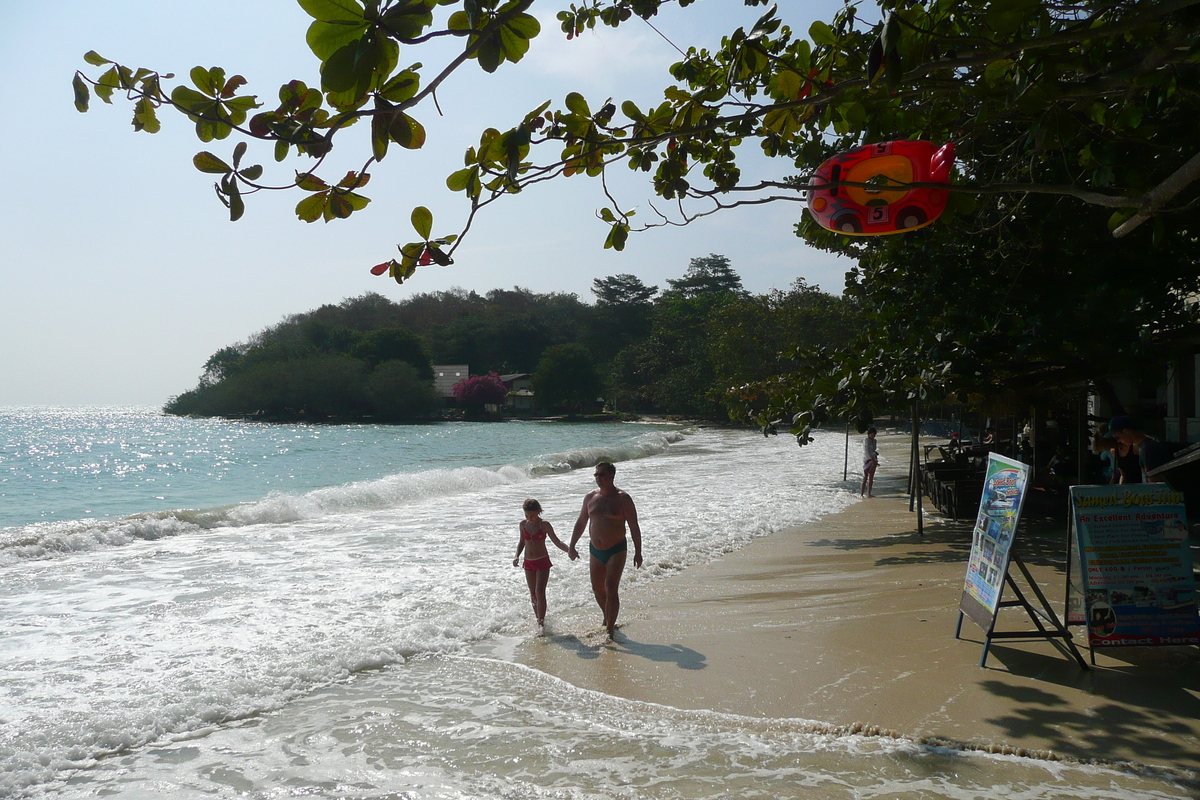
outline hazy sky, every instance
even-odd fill
[[[483,292],[496,287],[572,292],[590,303],[593,278],[631,272],[651,286],[682,275],[691,257],[726,254],[752,292],[788,287],[797,276],[839,294],[848,262],[809,248],[792,234],[801,205],[783,203],[719,214],[684,228],[666,228],[633,236],[621,254],[601,249],[607,227],[593,215],[605,202],[598,181],[576,178],[534,188],[483,211],[450,268],[424,268],[405,286],[369,274],[370,266],[396,256],[395,245],[414,239],[408,212],[420,203],[434,211],[434,235],[457,232],[468,208],[462,197],[445,189],[444,176],[462,166],[462,153],[487,126],[505,130],[542,102],[580,90],[596,108],[607,98],[633,99],[643,108],[660,102],[666,69],[679,54],[640,20],[566,43],[551,12],[569,3],[538,2],[543,29],[525,60],[489,76],[470,64],[438,92],[443,117],[424,107],[417,116],[430,133],[427,148],[413,154],[394,146],[365,191],[373,203],[347,221],[306,224],[294,218],[295,192],[253,195],[243,220],[232,224],[212,191],[212,177],[194,170],[190,157],[203,148],[227,158],[235,140],[201,144],[186,118],[164,112],[162,133],[133,133],[129,103],[94,101],[89,114],[75,112],[70,79],[77,68],[98,76],[81,58],[91,48],[120,63],[185,76],[193,66],[222,66],[249,79],[247,90],[273,106],[279,84],[296,77],[318,86],[317,62],[303,42],[310,19],[293,0],[207,0],[202,3],[165,3],[160,0],[0,0],[0,93],[7,113],[0,135],[6,185],[0,200],[0,405],[158,403],[194,386],[204,361],[219,348],[245,338],[289,315],[373,290],[395,299],[456,286]],[[721,35],[753,24],[764,8],[746,8],[740,0],[702,0],[657,18],[654,25],[678,45],[718,46]],[[653,187],[619,167],[614,182],[622,201],[648,216]],[[814,17],[831,18],[839,0],[785,0],[788,17],[802,33]],[[243,163],[263,163],[268,176],[289,177],[308,160],[274,163],[269,145],[252,146]],[[401,65],[421,60],[428,69],[441,62],[419,47],[401,50]],[[365,159],[361,148],[323,172],[334,179]]]

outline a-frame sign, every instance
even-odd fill
[[[1164,483],[1071,487],[1072,534],[1068,552],[1067,624],[1085,624],[1093,664],[1096,649],[1129,646],[1200,645],[1200,617],[1183,494]]]
[[[1063,640],[1069,652],[1084,670],[1089,667],[1073,643],[1072,635],[1059,619],[1014,548],[1017,529],[1028,487],[1030,468],[1024,463],[993,453],[989,457],[980,505],[973,533],[972,546],[955,634],[959,638],[964,615],[968,617],[986,633],[979,666],[985,666],[992,642],[996,640]],[[1023,607],[1037,630],[1017,631],[995,631],[1000,608]],[[1014,563],[1040,604],[1040,608],[1031,603],[1009,572]],[[1011,589],[1014,599],[1003,600],[1005,587]]]

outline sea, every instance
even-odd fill
[[[1194,787],[1154,772],[959,750],[835,728],[817,720],[753,718],[640,703],[596,693],[522,665],[513,654],[536,633],[523,575],[512,566],[523,499],[535,497],[559,532],[568,536],[598,460],[617,463],[617,482],[635,497],[645,538],[646,566],[625,572],[629,585],[661,581],[786,527],[818,520],[858,502],[855,475],[843,481],[845,442],[841,433],[821,433],[804,449],[790,437],[675,423],[449,422],[421,425],[291,425],[175,418],[141,407],[0,408],[0,798],[326,798],[407,800],[653,798],[1015,798],[1149,798],[1193,796]],[[586,570],[560,558],[550,581],[548,626],[592,605]]]

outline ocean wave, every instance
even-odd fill
[[[527,466],[531,474],[536,475],[567,472],[577,469],[590,467],[602,461],[607,461],[615,463],[648,457],[664,452],[673,444],[681,441],[689,434],[690,430],[671,430],[644,434],[626,443],[599,447],[586,447],[540,457]]]
[[[649,457],[661,453],[687,435],[687,431],[673,430],[645,433],[625,442],[606,446],[586,447],[540,456],[525,464],[490,467],[465,467],[393,474],[379,479],[317,489],[302,494],[272,493],[261,499],[224,507],[141,513],[115,520],[89,519],[35,523],[0,531],[0,566],[33,559],[40,559],[125,545],[138,541],[151,541],[223,527],[292,523],[331,515],[396,508],[436,497],[451,497],[592,466],[601,461],[619,462]]]

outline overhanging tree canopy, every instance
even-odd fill
[[[880,0],[878,12],[850,2],[831,22],[815,22],[802,37],[773,6],[751,30],[734,30],[715,51],[692,48],[672,70],[662,103],[651,109],[568,94],[561,108],[546,102],[511,125],[485,129],[446,184],[466,196],[470,208],[458,233],[434,237],[432,215],[421,206],[411,216],[419,241],[406,244],[386,269],[400,282],[425,263],[447,264],[476,212],[492,202],[535,183],[577,175],[601,177],[616,163],[649,174],[656,195],[677,205],[641,227],[682,223],[735,205],[802,201],[808,171],[831,153],[864,142],[908,137],[955,141],[962,161],[952,212],[969,212],[972,196],[1056,194],[1112,209],[1110,222],[1118,236],[1153,218],[1159,236],[1180,226],[1163,218],[1194,206],[1200,155],[1191,135],[1200,85],[1197,45],[1200,0],[927,0]],[[322,69],[319,89],[294,80],[281,87],[274,109],[242,91],[247,80],[218,68],[190,70],[190,82],[166,88],[170,75],[117,64],[93,52],[85,58],[106,72],[95,78],[76,73],[76,106],[85,111],[92,92],[106,102],[121,91],[134,103],[134,129],[155,132],[164,106],[187,115],[203,142],[240,138],[229,153],[199,152],[196,168],[219,177],[216,191],[235,220],[244,212],[244,195],[267,188],[293,188],[305,194],[295,211],[305,221],[340,219],[366,207],[370,167],[396,146],[416,150],[427,138],[421,122],[439,86],[470,60],[489,73],[522,58],[541,31],[527,0],[298,0],[314,20],[306,38]],[[588,0],[558,15],[568,39],[588,28],[653,18],[667,0]],[[370,149],[361,168],[341,177],[317,174],[343,130],[361,121],[371,126]],[[294,153],[312,160],[281,185],[266,184],[262,165],[242,165],[248,138],[273,142],[277,161]],[[402,65],[427,42],[448,37],[462,40],[460,53],[438,69]],[[621,249],[635,223],[623,202],[612,195],[598,214],[611,225],[604,246]],[[738,161],[751,145],[782,161],[776,178],[745,184]],[[803,224],[802,235],[820,237]]]

